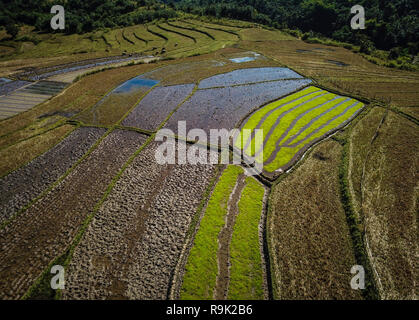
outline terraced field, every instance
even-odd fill
[[[19,81],[18,84],[20,87],[21,83],[23,87],[12,91],[5,95],[0,97],[0,119],[7,118],[27,110],[57,94],[68,85],[65,83],[49,81],[41,81],[30,84],[26,84]]]
[[[7,119],[0,120],[0,299],[232,299],[415,299],[415,269],[417,193],[417,120],[396,108],[413,107],[417,74],[374,67],[357,55],[340,48],[306,44],[278,30],[267,30],[246,22],[179,19],[77,35],[38,35],[40,42],[32,44],[30,52],[18,46],[8,60],[0,61],[0,74],[16,80],[0,79],[0,110]],[[242,138],[231,145],[264,165],[264,172],[248,177],[247,165],[196,164],[158,164],[155,153],[162,145],[155,140],[158,128],[170,129],[177,133],[179,121],[186,121],[187,129],[240,129]],[[366,266],[367,286],[365,292],[350,289],[351,267],[355,264]],[[51,268],[55,263],[65,266],[66,289],[55,291],[50,288]],[[188,141],[186,152],[208,154],[210,150]],[[263,143],[255,144],[256,129],[263,129]],[[73,83],[73,78],[94,71]],[[176,143],[189,137],[177,136]],[[104,66],[116,68],[99,71]]]
[[[76,117],[76,119],[86,124],[103,125],[110,125],[119,122],[125,114],[133,108],[136,104],[152,87],[158,83],[158,81],[136,77],[125,82],[110,92],[91,108],[85,111]]]
[[[0,290],[3,299],[19,298],[27,291],[37,278],[48,266],[50,262],[66,251],[84,222],[104,193],[112,178],[133,153],[144,143],[145,138],[138,133],[122,131],[113,131],[107,135],[82,163],[73,170],[44,197],[29,208],[24,213],[0,230],[0,236],[2,245],[0,249],[1,277]],[[21,270],[27,270],[23,274]]]
[[[185,268],[182,286],[180,292],[180,299],[264,299],[267,295],[265,267],[261,256],[262,250],[261,245],[263,241],[260,237],[263,226],[264,197],[265,189],[253,178],[245,178],[243,168],[230,166],[225,169],[216,186],[209,200],[192,245]]]
[[[74,131],[62,141],[49,150],[26,165],[8,175],[0,181],[1,199],[0,212],[0,225],[4,222],[32,200],[38,196],[46,189],[48,185],[54,182],[66,172],[80,157],[84,155],[93,144],[105,133],[105,129],[89,128],[79,128]]]
[[[345,125],[361,111],[364,105],[357,100],[333,94],[314,86],[310,87],[266,105],[248,117],[241,126],[241,137],[235,141],[235,147],[242,148],[247,156],[255,158],[257,162],[262,163],[266,171],[272,176],[274,172],[281,173],[290,168],[305,152],[312,145]],[[256,129],[263,130],[263,144],[253,143]]]
[[[203,194],[214,174],[214,165],[159,165],[155,159],[155,153],[158,143],[152,143],[145,148],[126,170],[117,183],[106,201],[102,204],[80,243],[68,268],[67,288],[63,292],[64,299],[166,299],[182,248],[182,244]]]
[[[213,77],[202,80],[199,84],[198,89],[191,98],[182,105],[173,115],[169,120],[166,127],[177,133],[177,127],[178,121],[186,121],[187,129],[196,128],[204,129],[208,134],[210,129],[232,129],[248,114],[259,106],[292,92],[309,84],[311,81],[300,76],[287,69],[281,68],[256,68],[254,69],[244,69]],[[256,79],[256,83],[252,82]]]
[[[240,46],[247,50],[251,49],[272,58],[309,77],[313,78],[320,84],[327,86],[344,94],[358,95],[369,99],[378,100],[382,103],[402,107],[417,106],[417,88],[419,84],[419,76],[417,72],[405,71],[387,68],[373,64],[359,55],[341,47],[333,47],[320,44],[312,44],[294,39],[286,40],[279,39],[262,42],[252,41],[243,41]]]

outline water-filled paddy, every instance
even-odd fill
[[[226,73],[213,76],[203,80],[200,82],[199,87],[201,89],[205,89],[209,88],[230,86],[237,85],[267,81],[283,80],[288,79],[302,79],[303,77],[297,73],[287,68],[277,67],[264,67],[262,68],[255,68],[241,69]]]
[[[231,61],[235,63],[241,63],[248,62],[256,60],[256,57],[241,57],[239,58],[234,58],[228,59]]]
[[[177,106],[184,100],[185,100],[192,91],[195,85],[193,84],[187,84],[183,85],[179,85],[163,87],[157,87],[145,96],[137,106],[128,116],[123,122],[122,124],[126,126],[130,126],[152,131],[156,130],[158,127]]]
[[[299,79],[295,80],[287,80],[266,82],[248,85],[220,88],[214,88],[203,90],[199,90],[174,113],[167,123],[166,127],[176,132],[178,125],[178,121],[186,120],[187,129],[196,128],[200,128],[205,130],[209,133],[209,129],[232,129],[251,111],[269,102],[292,92],[309,84],[312,81],[308,79]]]
[[[118,93],[125,93],[136,90],[142,87],[151,87],[159,83],[159,81],[150,79],[146,79],[138,77],[129,80],[124,83],[118,87],[112,92],[113,94]]]

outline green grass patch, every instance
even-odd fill
[[[263,141],[271,129],[274,125],[278,118],[285,113],[285,112],[302,103],[304,104],[300,106],[296,109],[289,113],[284,115],[280,120],[279,124],[275,127],[268,141],[264,147],[264,155],[270,155],[274,151],[276,146],[276,142],[291,123],[298,115],[310,109],[315,107],[320,104],[324,103],[334,98],[336,96],[333,94],[327,94],[320,96],[326,92],[323,91],[315,94],[305,97],[301,100],[295,101],[271,113],[267,119],[263,123],[260,128],[263,130]],[[251,156],[255,155],[255,150],[250,150],[250,146],[246,149],[246,153],[251,155]],[[255,144],[256,150],[258,150],[263,146],[259,144]],[[305,102],[316,97],[315,99],[306,103]]]
[[[321,137],[328,132],[336,128],[340,125],[346,120],[352,117],[356,111],[360,109],[364,105],[360,104],[350,109],[346,113],[332,121],[327,125],[314,134],[303,143],[300,144],[295,147],[283,147],[278,153],[273,161],[269,164],[263,167],[269,172],[272,172],[290,162],[294,155],[299,151],[305,146],[309,144],[314,140]]]
[[[233,233],[230,248],[231,261],[230,278],[228,293],[228,299],[237,300],[260,300],[264,299],[262,262],[260,253],[259,232],[259,224],[261,215],[263,208],[263,198],[265,190],[262,185],[253,178],[247,176],[246,181],[246,185],[243,190],[238,204],[239,212],[233,229]]]
[[[215,187],[207,206],[205,214],[201,220],[200,227],[196,235],[186,266],[180,296],[182,300],[202,299],[213,300],[213,294],[216,284],[216,279],[218,271],[217,257],[218,247],[218,236],[220,232],[225,224],[225,217],[228,211],[228,200],[235,186],[239,174],[243,173],[243,169],[236,166],[229,166],[223,173],[219,181]]]
[[[273,102],[258,110],[254,113],[251,116],[247,121],[242,128],[241,133],[242,141],[244,142],[242,145],[244,148],[246,140],[247,142],[250,137],[250,133],[248,130],[254,130],[260,122],[265,115],[272,110],[278,107],[284,105],[279,109],[281,113],[290,109],[294,106],[298,104],[308,100],[315,96],[312,95],[302,98],[301,97],[312,92],[314,92],[321,89],[311,86],[294,94],[288,96],[284,98]],[[264,139],[269,130],[268,127],[268,130],[264,131]],[[236,142],[236,147],[240,147],[238,139]],[[291,102],[291,101],[298,99],[297,101]],[[247,131],[243,131],[246,129]],[[317,93],[320,94],[321,92]]]

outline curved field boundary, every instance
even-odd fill
[[[219,87],[226,87],[236,85],[242,85],[252,83],[258,83],[270,81],[288,80],[299,79],[304,79],[302,76],[290,69],[281,67],[255,67],[253,68],[248,68],[238,69],[228,72],[215,75],[207,78],[200,81],[199,86],[200,89],[209,89]]]
[[[162,26],[161,25],[157,25],[157,27],[164,31],[171,33],[174,33],[179,35],[183,37],[189,38],[190,39],[195,43],[197,43],[197,41],[195,37],[188,35],[178,31],[169,29]]]
[[[335,109],[344,103],[350,101],[350,98],[348,98],[344,100],[335,105],[334,105],[330,108],[324,111],[323,112],[312,119],[306,124],[301,128],[300,128],[298,132],[293,135],[292,134],[292,130],[287,130],[287,136],[280,141],[285,140],[283,144],[283,146],[287,146],[295,139],[299,136],[315,122],[325,115],[331,111]],[[337,97],[333,100],[341,98]],[[290,139],[287,137],[291,135]]]
[[[299,140],[293,144],[289,144],[291,143],[287,141],[282,145],[285,147],[294,147],[300,144],[322,129],[327,126],[333,121],[344,115],[347,112],[361,103],[355,102],[355,103],[349,106],[339,114],[335,116],[322,125],[311,132],[302,139]],[[289,139],[289,141],[291,141],[297,138],[297,134],[296,136]],[[331,111],[327,110],[325,114]],[[335,109],[334,107],[332,110]],[[314,121],[317,120],[316,118]]]
[[[166,36],[162,34],[157,32],[150,29],[148,25],[146,29],[146,30],[153,35],[158,37],[164,40],[165,40],[166,43],[169,39]]]
[[[238,33],[234,31],[230,30],[228,30],[216,27],[209,26],[206,24],[204,25],[200,25],[200,27],[214,30],[223,32],[234,35],[235,36],[239,39],[237,40],[242,40],[241,35]],[[199,26],[196,23],[188,21],[183,21],[182,19],[183,22],[194,25],[195,26]]]
[[[287,152],[290,159],[286,164],[276,164],[274,160],[280,160],[282,156],[278,156],[279,152],[278,152],[277,156],[271,163],[264,167],[269,176],[274,172],[280,170],[281,173],[287,170],[292,167],[307,150],[315,144],[319,142],[335,132],[345,127],[349,122],[355,118],[362,109],[361,107],[360,109],[354,110],[350,116],[346,120],[342,121],[341,116],[333,121],[327,126],[323,127],[316,135],[311,136],[308,143],[296,150],[292,150]],[[345,115],[349,112],[347,111],[344,115]],[[289,156],[291,152],[292,156]]]
[[[364,105],[353,99],[333,94],[319,88],[312,86],[290,95],[259,109],[242,122],[241,129],[244,145],[243,149],[248,156],[255,156],[257,163],[263,163],[265,174],[272,177],[273,172],[281,172],[291,167],[285,162],[295,163],[296,157],[301,156],[310,145],[317,142],[320,137],[326,137],[343,126],[355,116]],[[255,137],[255,129],[263,129],[263,144],[255,147],[251,144]],[[241,140],[236,140],[233,145],[240,148]],[[299,147],[304,141],[308,141],[306,145]],[[250,129],[244,135],[243,129]],[[314,124],[316,128],[310,131]],[[296,139],[296,143],[290,144]]]
[[[146,39],[145,39],[137,35],[137,33],[135,30],[132,32],[135,38],[145,43],[147,47],[149,41],[151,41]]]
[[[130,39],[125,35],[125,31],[127,30],[123,29],[122,32],[122,38],[129,43],[133,45],[136,45],[136,43]]]
[[[303,106],[300,105],[297,109],[292,111],[303,111],[296,116],[293,114],[287,114],[288,119],[284,119],[282,115],[276,121],[268,133],[265,139],[264,144],[261,149],[263,150],[267,149],[270,151],[273,145],[275,145],[274,149],[278,148],[283,139],[287,137],[301,118],[308,114],[313,115],[312,112],[317,110],[318,111],[322,111],[325,107],[332,104],[331,108],[326,110],[322,115],[324,115],[338,107],[344,103],[350,101],[350,99],[346,99],[342,97],[336,96],[332,94],[327,94],[323,96],[326,101],[307,109],[303,109]],[[286,128],[278,138],[278,134],[275,135],[275,140],[271,139],[270,138],[280,124],[281,118],[287,121],[291,120],[290,119],[292,115],[292,121],[285,124]],[[315,118],[309,120],[309,124],[310,123],[314,122]],[[255,156],[258,157],[261,151],[258,151]],[[266,158],[268,154],[264,154],[264,161]],[[341,101],[332,105],[336,100]],[[317,100],[315,99],[307,103],[307,105],[311,102]],[[317,97],[321,98],[322,96]],[[298,110],[301,108],[302,110]]]
[[[213,40],[217,40],[211,34],[205,31],[200,30],[196,28],[190,27],[181,26],[173,24],[174,23],[167,22],[167,25],[177,28],[191,31],[200,33],[204,35]]]
[[[323,99],[326,97],[327,93],[323,91],[318,91],[313,94],[317,94],[313,97],[306,95],[303,99],[309,97],[304,101],[297,100],[286,105],[283,111],[281,108],[277,108],[270,113],[263,121],[258,128],[263,130],[263,143],[266,143],[275,131],[276,128],[284,117],[287,117],[295,111],[300,107],[302,107],[308,103],[315,101],[318,99]],[[250,150],[246,149],[246,152],[252,156],[259,153],[259,148],[265,148],[265,145],[260,146],[256,146],[256,150]]]
[[[278,111],[283,111],[278,117],[282,117],[289,113],[293,111],[297,108],[305,103],[313,100],[325,94],[323,90],[314,90],[310,88],[305,89],[300,93],[295,96],[293,95],[271,103],[262,108],[257,111],[242,125],[241,130],[248,129],[252,129],[252,131],[249,137],[242,133],[242,140],[247,142],[243,145],[245,145],[244,150],[248,150],[250,144],[255,136],[255,129],[261,129],[266,120],[275,112],[275,118]],[[264,130],[264,141],[269,132],[266,134]],[[239,147],[239,141],[237,141],[235,146]],[[281,118],[276,118],[278,122]],[[272,125],[271,128],[272,131]]]

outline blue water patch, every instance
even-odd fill
[[[280,80],[293,79],[302,79],[303,77],[295,72],[287,68],[277,67],[263,67],[261,68],[253,68],[241,69],[222,74],[217,75],[201,80],[199,85],[199,89],[206,89],[216,87],[223,87],[237,85],[241,85],[251,83],[255,83],[259,82]]]
[[[234,58],[228,59],[231,61],[235,63],[239,63],[248,62],[256,60],[256,57],[241,57],[239,58]]]
[[[124,93],[135,90],[141,87],[151,87],[160,82],[156,80],[140,78],[140,76],[129,80],[125,82],[114,90],[113,93]]]
[[[7,82],[11,82],[13,80],[6,78],[2,78],[4,77],[0,78],[0,84],[7,83]]]

